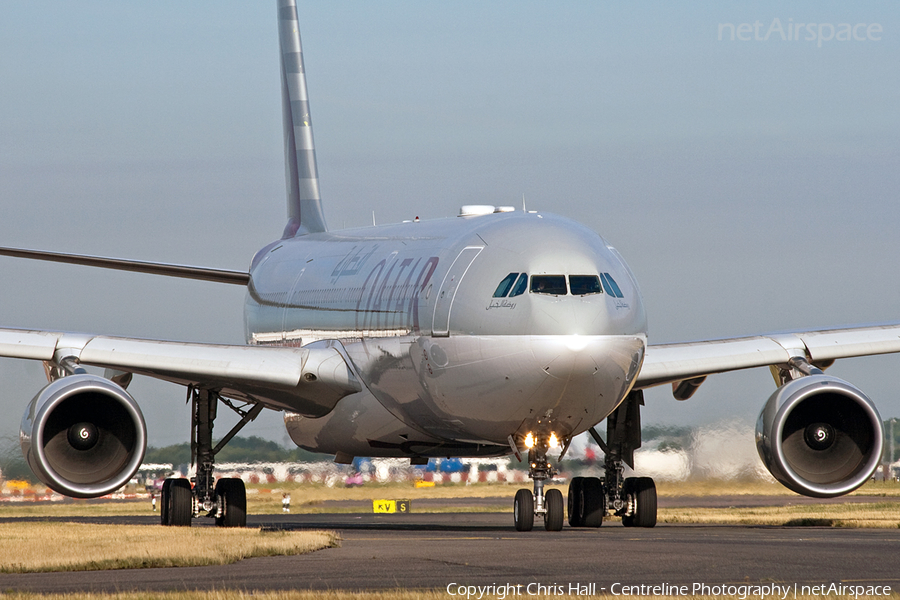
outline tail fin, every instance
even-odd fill
[[[285,166],[288,213],[288,221],[282,237],[288,238],[300,233],[323,232],[327,230],[321,204],[316,161],[299,29],[296,0],[277,0],[278,10],[282,89],[283,123],[285,150]]]

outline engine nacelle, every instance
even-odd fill
[[[872,474],[881,460],[883,447],[883,425],[879,414],[871,400],[858,389],[845,381],[824,374],[815,374],[794,380],[781,387],[770,397],[757,422],[756,441],[759,454],[771,474],[786,487],[803,495],[823,498],[843,495],[861,486]]]
[[[35,475],[50,488],[67,496],[89,498],[105,495],[125,485],[139,468],[146,450],[146,427],[141,411],[134,400],[123,388],[104,378],[90,374],[75,374],[58,379],[48,385],[37,394],[27,408],[21,424],[20,441],[24,456]]]

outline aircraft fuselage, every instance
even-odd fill
[[[247,343],[274,345],[336,345],[367,388],[341,401],[333,413],[314,420],[288,414],[288,431],[301,446],[322,451],[394,456],[445,454],[451,439],[456,453],[493,454],[509,451],[508,437],[543,427],[551,429],[561,439],[584,431],[609,415],[629,392],[641,363],[646,342],[646,316],[634,278],[620,256],[596,233],[577,223],[557,216],[518,211],[304,235],[272,243],[254,257],[245,309]],[[335,445],[343,436],[356,442]]]

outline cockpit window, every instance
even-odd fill
[[[526,273],[522,273],[519,277],[517,281],[510,294],[510,297],[513,297],[521,295],[527,290],[528,276]]]
[[[519,274],[517,273],[510,273],[502,280],[494,292],[493,297],[498,298],[506,297]]]
[[[534,293],[554,295],[567,295],[566,279],[564,275],[532,275],[530,291]]]
[[[603,282],[603,286],[608,294],[619,299],[624,297],[620,289],[615,281],[609,273],[602,273],[601,276]]]
[[[603,292],[598,275],[569,275],[569,285],[572,295],[579,295],[598,294]]]

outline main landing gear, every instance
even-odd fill
[[[167,526],[190,526],[192,518],[204,516],[214,518],[217,526],[226,527],[246,527],[246,491],[243,481],[237,478],[220,478],[217,482],[213,475],[215,454],[245,425],[256,417],[264,406],[255,403],[251,408],[235,406],[229,399],[223,398],[215,391],[191,387],[187,389],[192,408],[192,438],[191,442],[192,464],[196,465],[196,476],[191,479],[166,479],[161,490],[161,524]],[[243,418],[216,446],[212,447],[212,431],[219,399]]]
[[[640,417],[640,406],[644,404],[642,391],[633,391],[607,419],[607,442],[602,439],[594,427],[588,431],[605,454],[604,478],[586,477],[575,477],[569,484],[569,524],[574,527],[600,527],[603,516],[609,512],[622,518],[622,524],[627,527],[654,527],[657,520],[657,496],[655,484],[650,477],[624,477],[624,464],[634,469],[634,451],[641,446]]]
[[[588,430],[605,454],[604,477],[575,477],[570,481],[567,500],[568,523],[572,527],[600,527],[605,516],[611,512],[622,519],[622,524],[627,527],[654,527],[657,520],[657,496],[655,484],[650,477],[624,477],[624,465],[634,466],[633,453],[641,445],[639,408],[643,403],[642,391],[633,391],[607,419],[607,443],[603,440],[594,428]],[[530,465],[529,476],[534,480],[534,492],[523,488],[516,493],[514,507],[515,526],[518,531],[531,531],[535,517],[542,517],[547,531],[560,531],[564,520],[562,494],[555,488],[544,493],[545,482],[556,474],[547,459],[549,447],[555,446],[555,435],[544,434],[530,435],[526,438],[526,446],[531,442],[528,458]],[[550,424],[539,419],[538,427],[548,430]]]

